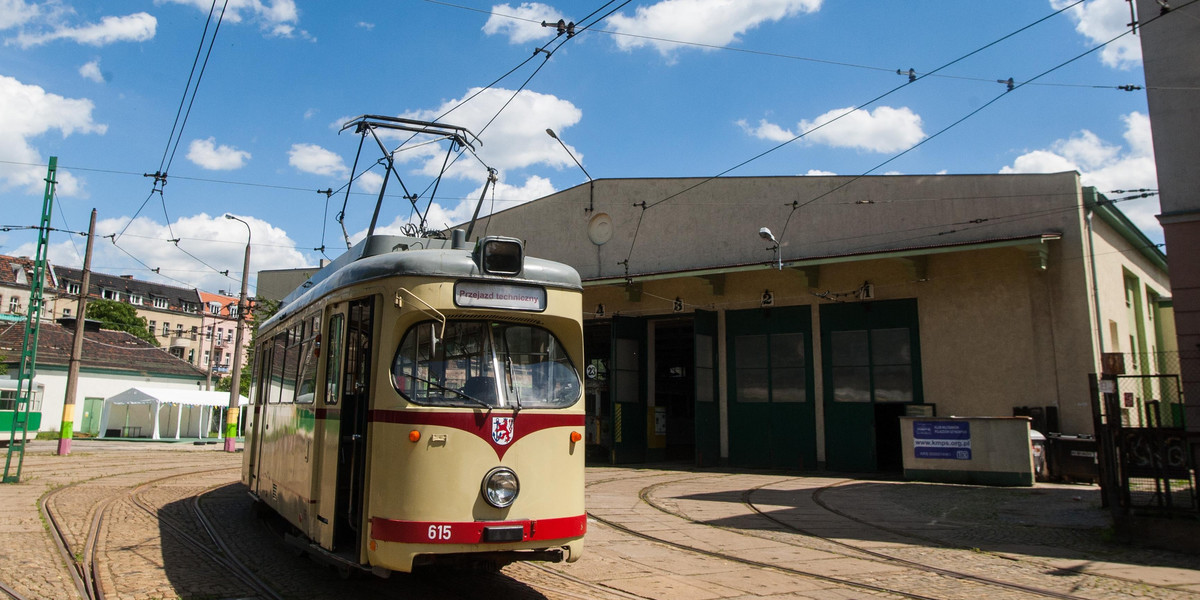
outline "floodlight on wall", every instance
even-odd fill
[[[773,245],[769,249],[774,251],[777,259],[777,269],[782,271],[781,254],[781,250],[780,245],[768,227],[760,227],[758,234],[764,240],[770,241]]]

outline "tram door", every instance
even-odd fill
[[[646,457],[647,435],[647,410],[645,373],[643,367],[645,363],[645,340],[646,322],[642,318],[614,317],[612,327],[613,342],[612,347],[610,396],[612,403],[612,462],[617,463],[644,462]]]
[[[317,409],[312,465],[314,474],[312,496],[316,504],[317,514],[315,522],[309,522],[310,536],[326,549],[333,550],[333,531],[329,517],[336,515],[338,464],[341,434],[341,409],[346,311],[343,305],[333,305],[327,317],[320,359],[323,363],[323,387],[318,393],[320,404]]]
[[[364,498],[367,419],[370,397],[373,342],[373,297],[350,302],[346,322],[345,364],[341,394],[341,427],[337,463],[336,515],[334,529],[334,551],[340,551],[360,548]]]
[[[273,343],[264,343],[260,345],[255,363],[255,379],[258,383],[254,388],[254,395],[252,399],[252,411],[251,421],[246,427],[253,432],[253,436],[249,441],[249,447],[250,457],[247,468],[247,482],[252,492],[262,497],[259,487],[261,464],[261,451],[264,435],[262,425],[265,421],[268,398],[268,391],[272,386],[269,380],[273,358]]]

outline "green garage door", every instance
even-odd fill
[[[718,464],[720,457],[720,414],[719,410],[717,368],[718,362],[717,343],[717,316],[715,312],[696,310],[694,320],[695,376],[695,457],[697,466],[712,466]]]
[[[824,305],[820,306],[827,468],[834,471],[853,472],[873,472],[883,469],[899,468],[899,416],[903,415],[905,406],[922,402],[917,304],[915,299]]]
[[[645,371],[646,322],[643,318],[614,317],[612,324],[612,365],[610,393],[613,419],[612,462],[618,463],[645,462],[647,445],[647,409]]]
[[[729,443],[730,463],[736,466],[778,468],[816,468],[815,414],[813,394],[811,340],[811,308],[805,306],[728,312],[726,321],[728,365],[729,421]]]

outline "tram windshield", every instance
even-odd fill
[[[421,322],[406,332],[396,353],[391,370],[393,384],[398,392],[411,401],[420,404],[494,408],[561,408],[573,405],[580,397],[581,389],[579,377],[559,340],[547,330],[529,325],[489,321],[449,321],[444,323],[432,321]]]

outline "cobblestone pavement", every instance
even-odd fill
[[[71,457],[54,456],[54,442],[35,442],[27,453],[21,484],[0,485],[0,580],[28,598],[78,598],[65,560],[56,549],[39,514],[38,500],[61,486],[73,485],[69,493],[51,495],[54,510],[68,521],[72,544],[84,538],[98,505],[137,484],[190,471],[190,477],[169,479],[139,495],[151,513],[128,502],[114,502],[98,546],[104,567],[105,590],[112,599],[255,598],[253,590],[229,577],[219,565],[199,557],[164,526],[166,520],[189,524],[191,499],[198,496],[233,552],[286,598],[623,598],[683,599],[820,598],[1191,598],[1200,600],[1200,557],[1122,546],[1106,540],[1107,522],[1096,487],[1041,484],[1031,488],[989,488],[762,472],[697,471],[676,465],[642,468],[589,467],[587,475],[590,522],[584,557],[575,564],[515,564],[496,574],[398,574],[387,580],[367,576],[343,580],[335,572],[296,555],[251,514],[249,500],[237,480],[242,455],[220,452],[220,445],[104,442],[75,443]],[[657,539],[637,538],[623,527]]]

